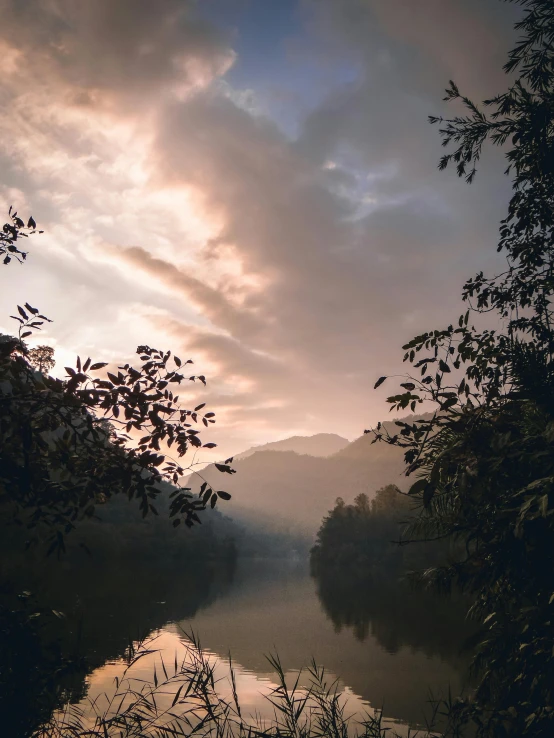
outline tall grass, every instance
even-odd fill
[[[115,678],[113,690],[79,705],[67,704],[32,734],[32,738],[171,738],[186,736],[207,738],[400,738],[394,730],[384,726],[382,712],[366,713],[361,719],[347,712],[347,696],[340,689],[338,680],[329,678],[325,670],[314,662],[297,676],[292,686],[288,685],[279,656],[267,656],[269,664],[277,675],[277,683],[265,697],[271,707],[272,719],[262,718],[260,714],[245,717],[239,700],[235,670],[230,658],[225,676],[216,676],[214,659],[203,650],[197,638],[187,634],[184,657],[169,664],[158,650],[152,647],[153,640],[130,645],[125,656],[126,664],[121,676]],[[411,738],[439,738],[444,732],[436,732],[434,727],[440,714],[439,703],[435,701],[430,722],[424,730],[410,731]],[[155,661],[149,678],[142,678],[136,665],[146,657],[155,655]],[[307,686],[300,686],[301,676],[307,676]]]

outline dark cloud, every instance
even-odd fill
[[[513,36],[511,27],[514,16],[513,5],[496,0],[425,0],[415,3],[410,0],[345,0],[339,3],[328,0],[304,3],[317,38],[327,40],[343,62],[350,61],[356,71],[355,81],[333,89],[307,120],[299,144],[305,152],[321,163],[328,157],[349,150],[361,168],[378,168],[395,163],[405,185],[433,173],[429,163],[437,160],[437,133],[425,123],[429,114],[453,114],[457,109],[441,104],[442,91],[451,79],[455,79],[465,93],[477,101],[496,93],[505,82],[502,66]],[[321,50],[313,53],[325,53],[324,45]]]
[[[418,95],[424,92],[433,94],[435,85],[444,79],[455,77],[462,85],[471,87],[470,92],[480,98],[494,93],[503,80],[502,68],[506,51],[514,37],[513,24],[522,12],[515,4],[502,0],[365,0],[302,0],[305,16],[320,44],[314,47],[326,53],[328,48],[337,56],[347,56],[353,63],[358,62],[370,76],[379,77],[387,66],[397,69],[398,81]]]
[[[220,32],[200,20],[194,11],[195,3],[189,0],[48,0],[0,0],[0,10],[3,21],[0,33],[4,40],[33,61],[37,74],[59,79],[75,88],[71,103],[88,106],[98,104],[105,93],[119,98],[118,102],[126,101],[131,96],[135,105],[140,104],[136,97],[143,96],[143,103],[150,105],[148,97],[170,89],[178,90],[196,82],[198,78],[211,77],[226,67],[233,58],[227,39]]]

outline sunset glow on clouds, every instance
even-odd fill
[[[203,0],[0,0],[0,157],[2,168],[0,207],[14,206],[24,215],[33,214],[45,234],[32,239],[28,264],[4,269],[0,299],[0,332],[13,331],[8,317],[17,303],[32,302],[55,321],[40,341],[55,346],[59,372],[77,353],[116,363],[131,361],[138,343],[169,349],[195,361],[195,371],[208,376],[208,388],[189,393],[217,412],[218,423],[211,435],[225,453],[290,435],[332,431],[353,438],[386,414],[385,393],[371,391],[377,375],[401,371],[401,345],[415,333],[458,318],[461,282],[476,270],[495,267],[494,237],[508,197],[500,155],[487,161],[472,188],[435,168],[441,152],[438,132],[428,125],[425,116],[443,112],[440,93],[451,77],[478,99],[499,91],[503,55],[511,40],[512,8],[494,0]]]

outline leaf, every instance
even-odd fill
[[[404,388],[409,391],[413,391],[415,388],[415,384],[411,383],[402,383],[400,386]]]
[[[435,493],[435,491],[432,485],[428,484],[428,486],[427,484],[423,493],[423,502],[425,507],[428,507]]]
[[[28,221],[27,227],[29,228],[36,229],[36,223],[33,217],[31,216]]]
[[[25,305],[26,309],[34,315],[38,314],[39,312],[39,310],[35,308],[33,308],[30,304],[26,302]]]
[[[22,307],[18,305],[17,307],[18,311],[20,314],[24,319],[26,321],[29,319],[27,314]]]
[[[90,367],[91,370],[97,370],[102,368],[108,365],[108,363],[106,362],[97,362]]]
[[[183,688],[184,688],[185,684],[184,683],[180,685],[180,686],[176,693],[172,702],[171,708],[175,707],[178,701]],[[175,672],[177,672],[177,665],[175,668]]]
[[[25,331],[21,336],[22,339],[27,337],[31,335],[32,335],[32,331]]]
[[[220,464],[216,463],[215,466],[218,471],[231,474],[235,472],[232,468],[225,464]]]
[[[374,389],[376,389],[388,378],[385,376],[381,376],[377,381],[374,386]]]
[[[205,403],[203,403],[194,408],[194,412],[198,412],[200,410],[204,407],[205,407]]]
[[[219,490],[218,492],[217,490],[217,495],[222,499],[227,500],[231,499],[231,495],[228,493],[224,491]]]
[[[443,373],[447,373],[451,372],[451,370],[449,366],[441,359],[439,362],[439,368]]]
[[[209,449],[217,447],[217,444],[211,442],[203,445],[204,448],[209,448]]]
[[[414,495],[419,494],[424,491],[428,484],[427,479],[421,478],[416,481],[410,488],[408,495]]]

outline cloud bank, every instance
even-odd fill
[[[377,375],[401,371],[401,345],[417,332],[458,317],[460,283],[476,269],[495,269],[494,238],[509,194],[499,155],[490,156],[472,188],[435,169],[440,152],[438,133],[426,124],[427,114],[441,112],[441,90],[452,77],[478,98],[494,93],[502,84],[501,63],[511,40],[511,9],[496,0],[421,0],[307,0],[298,3],[295,26],[277,40],[288,68],[294,68],[294,96],[280,78],[261,81],[252,67],[253,88],[239,89],[232,82],[242,42],[240,23],[216,24],[196,3],[179,0],[0,0],[1,26],[0,203],[31,212],[48,233],[34,241],[29,264],[2,274],[1,317],[11,313],[15,302],[34,301],[55,320],[47,337],[64,365],[76,351],[114,362],[128,361],[139,342],[169,348],[193,357],[210,382],[202,397],[219,415],[215,438],[227,452],[290,435],[330,431],[353,438],[386,414],[385,393],[371,391]],[[267,101],[272,97],[288,101],[281,118]],[[311,104],[297,102],[303,88]],[[314,97],[314,68],[321,77]]]

